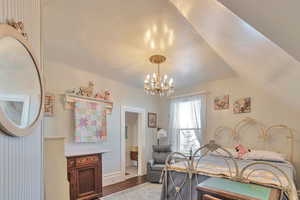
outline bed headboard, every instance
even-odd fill
[[[220,126],[215,130],[214,135],[214,140],[219,144],[226,147],[233,148],[237,144],[242,144],[252,149],[265,150],[274,151],[279,152],[285,155],[288,161],[293,162],[294,150],[294,131],[289,127],[285,125],[272,125],[268,127],[262,123],[255,119],[247,117],[237,122],[235,126],[231,127],[227,126]]]

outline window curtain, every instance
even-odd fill
[[[172,145],[172,149],[175,151],[178,146],[177,136],[179,129],[200,129],[196,132],[196,136],[198,140],[200,145],[201,145],[206,129],[206,95],[199,95],[195,96],[191,96],[176,98],[171,100],[170,105],[170,110],[169,133],[169,141]]]

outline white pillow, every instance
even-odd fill
[[[228,153],[221,149],[216,150],[219,152],[214,151],[209,153],[209,155],[216,156],[230,157]],[[237,158],[238,157],[238,153],[237,152],[235,149],[225,148],[223,148],[230,152],[233,156],[233,158]]]
[[[284,155],[279,153],[270,151],[256,150],[250,150],[252,151],[248,153],[243,156],[243,159],[254,160],[274,161],[285,162],[286,160]]]

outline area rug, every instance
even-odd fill
[[[101,198],[101,200],[158,200],[161,198],[160,197],[162,186],[161,184],[157,184],[145,183],[128,189],[126,190],[115,193],[112,194]]]

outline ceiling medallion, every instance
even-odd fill
[[[157,72],[158,73],[153,73],[152,76],[149,74],[147,76],[144,82],[144,89],[146,93],[151,95],[168,96],[174,92],[174,82],[173,78],[171,78],[169,79],[167,75],[164,75],[163,78],[160,74],[160,64],[166,61],[166,57],[161,55],[154,55],[149,58],[149,59],[151,63],[156,64],[158,65]]]

